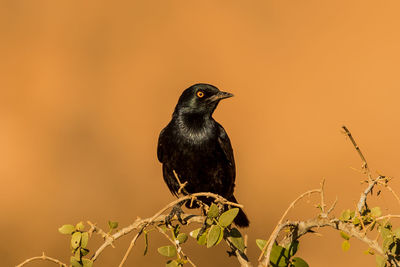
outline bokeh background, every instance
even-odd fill
[[[0,7],[0,225],[1,232],[0,255],[1,266],[12,266],[42,252],[68,263],[70,253],[68,239],[56,230],[61,224],[90,220],[105,228],[108,220],[116,220],[124,227],[139,217],[150,216],[174,199],[163,182],[160,163],[155,159],[158,133],[167,124],[180,93],[193,83],[208,82],[235,94],[234,98],[222,102],[213,116],[224,126],[231,138],[237,163],[237,179],[236,194],[251,218],[251,227],[245,231],[249,236],[249,256],[254,262],[260,253],[253,240],[268,237],[279,218],[291,201],[304,191],[318,187],[322,177],[326,178],[326,198],[329,205],[338,196],[337,215],[345,208],[353,208],[365,186],[360,184],[363,176],[350,168],[361,168],[360,159],[339,128],[344,124],[349,127],[374,170],[393,177],[392,187],[399,192],[400,121],[399,117],[400,1],[226,1],[51,1],[1,0]],[[321,229],[322,236],[307,236],[302,239],[299,255],[308,261],[311,266],[375,266],[375,257],[364,255],[367,246],[352,239],[350,251],[342,252],[340,233]],[[237,266],[236,259],[226,256],[224,244],[214,249],[199,248],[192,240],[185,247],[192,260],[200,266]],[[143,240],[139,241],[129,258],[127,266],[163,266],[166,260],[156,252],[156,248],[168,242],[155,233],[150,236],[149,255],[143,256]],[[108,248],[100,257],[97,266],[118,266],[132,236],[117,241],[115,249]],[[317,197],[300,203],[289,217],[293,219],[309,218],[316,214]],[[400,209],[393,196],[385,192],[376,204],[386,208],[383,212],[400,213]],[[89,249],[95,250],[101,241],[90,241]],[[43,262],[37,262],[29,266],[54,266]]]

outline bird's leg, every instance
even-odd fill
[[[183,201],[178,203],[172,208],[172,209],[169,215],[167,217],[166,215],[165,222],[166,226],[171,225],[171,221],[176,214],[178,220],[182,225],[186,225],[187,223],[188,222],[184,219],[182,219],[181,215],[184,213],[181,206],[187,201]]]

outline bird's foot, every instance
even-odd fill
[[[184,214],[184,213],[181,206],[183,205],[182,201],[181,203],[179,203],[174,206],[173,207],[169,215],[167,217],[166,215],[165,222],[166,226],[171,225],[172,225],[171,222],[175,214],[178,220],[182,225],[186,225],[187,223],[187,222],[183,217],[182,219],[182,214]]]

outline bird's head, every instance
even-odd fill
[[[218,104],[220,100],[234,96],[233,94],[226,92],[221,91],[213,85],[199,83],[191,86],[184,91],[180,97],[177,105],[175,109],[175,113],[179,112],[190,113],[196,113],[211,116]]]

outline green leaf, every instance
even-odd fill
[[[84,232],[83,234],[82,232],[81,242],[81,246],[82,248],[86,248],[87,244],[88,244],[89,236],[88,232]]]
[[[289,244],[290,245],[286,248],[286,252],[285,256],[288,258],[290,258],[295,255],[298,249],[299,242],[298,240],[294,240],[293,242]]]
[[[84,226],[83,222],[78,222],[80,223],[77,223],[75,227],[77,231],[83,231],[85,226]]]
[[[219,211],[218,206],[213,203],[212,203],[207,214],[208,218],[214,218],[218,217],[219,213]]]
[[[353,224],[356,226],[360,224],[360,220],[359,217],[355,217],[353,220]]]
[[[375,253],[373,249],[369,248],[365,251],[364,250],[364,254],[369,255],[374,255]]]
[[[281,267],[285,267],[289,264],[287,264],[288,259],[285,256],[285,250],[287,250],[283,247],[275,244],[272,247],[272,248],[270,256],[270,261],[273,266]]]
[[[178,224],[174,226],[173,229],[173,234],[176,239],[177,234],[178,235],[180,231],[180,225]]]
[[[116,229],[118,226],[118,222],[108,221],[109,228],[112,229]]]
[[[348,251],[350,247],[350,244],[348,240],[344,240],[342,244],[342,250],[344,251]]]
[[[70,263],[72,267],[81,267],[83,266],[75,257],[71,256],[70,259]]]
[[[179,242],[179,244],[181,244],[185,243],[188,238],[187,234],[185,233],[180,233],[176,238]]]
[[[177,252],[175,247],[170,245],[166,246],[160,247],[157,249],[160,254],[167,257],[172,257],[176,256],[176,254]]]
[[[344,210],[341,215],[339,219],[342,221],[345,221],[350,220],[351,216],[351,212],[348,208],[347,210]]]
[[[305,262],[302,258],[296,257],[295,256],[292,260],[293,267],[309,267],[309,266],[306,261]]]
[[[376,217],[380,217],[382,214],[380,207],[373,207],[375,208],[371,208],[371,215],[376,218]]]
[[[345,239],[345,240],[349,240],[350,238],[350,236],[346,233],[342,231],[340,231],[340,233],[341,237]]]
[[[393,238],[389,236],[388,238],[387,236],[387,238],[383,240],[382,247],[384,252],[386,253],[389,249],[391,246],[393,242]]]
[[[239,208],[233,208],[229,210],[221,214],[221,215],[218,221],[219,221],[219,223],[222,227],[226,227],[230,225],[233,221],[234,219],[237,215],[239,211]]]
[[[82,233],[80,232],[76,232],[72,235],[71,240],[71,246],[73,249],[77,249],[75,248],[79,247],[82,235]]]
[[[207,237],[209,230],[205,231],[199,238],[198,236],[197,243],[200,245],[206,245],[207,241]]]
[[[166,267],[179,267],[179,263],[175,260],[169,260],[168,262],[167,260]]]
[[[81,259],[81,250],[79,249],[77,249],[74,254],[74,257],[79,260]]]
[[[89,250],[85,248],[81,248],[80,251],[81,249],[81,254],[82,256],[86,256],[89,252]]]
[[[399,238],[400,240],[400,228],[395,228],[397,229],[393,230],[393,234],[397,237],[395,238]]]
[[[58,230],[61,234],[65,234],[67,235],[71,234],[75,231],[75,227],[74,226],[70,224],[68,224],[61,226]]]
[[[391,230],[385,227],[380,227],[380,232],[383,240],[387,239],[392,237],[392,233]]]
[[[144,238],[145,244],[144,255],[146,255],[148,251],[148,232],[146,231],[144,231]]]
[[[207,236],[207,248],[209,248],[215,245],[217,242],[222,232],[222,230],[220,226],[216,225],[212,225]]]
[[[230,230],[228,239],[232,242],[232,243],[239,251],[244,252],[245,247],[244,240],[241,234],[238,229],[234,228]]]
[[[383,257],[379,255],[376,255],[376,259],[377,267],[385,267],[386,265],[386,259]]]
[[[190,236],[196,239],[201,229],[202,228],[198,228],[194,230],[189,233]]]
[[[83,267],[92,267],[93,263],[93,261],[89,259],[82,259]]]
[[[256,243],[260,250],[262,251],[266,245],[267,243],[267,241],[262,239],[256,239]]]

